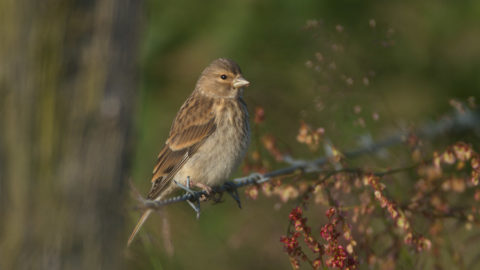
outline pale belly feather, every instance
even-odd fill
[[[203,144],[198,150],[184,165],[174,178],[177,182],[185,183],[188,175],[192,181],[202,183],[211,186],[219,185],[228,180],[231,174],[238,166],[242,160],[248,147],[249,139],[249,129],[247,120],[239,121],[235,122],[235,112],[231,111],[224,111],[221,118],[217,120],[217,129]],[[246,113],[246,108],[242,108],[244,109]]]

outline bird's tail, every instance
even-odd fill
[[[152,212],[152,209],[147,209],[143,214],[135,227],[129,238],[127,243],[127,247],[130,245],[136,235],[139,231],[142,226]]]

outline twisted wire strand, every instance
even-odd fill
[[[480,136],[480,110],[467,110],[463,112],[455,112],[455,114],[438,121],[425,124],[415,132],[401,131],[385,139],[375,142],[372,141],[358,148],[348,151],[342,152],[342,155],[346,158],[352,159],[363,155],[375,153],[379,151],[402,143],[407,139],[410,134],[414,134],[420,138],[425,139],[433,138],[445,133],[452,132],[460,132],[468,130],[473,130],[476,134]],[[307,161],[303,160],[296,160],[288,156],[284,156],[284,161],[290,164],[291,166],[268,172],[264,174],[254,173],[248,176],[234,179],[229,184],[225,184],[214,189],[215,193],[219,193],[246,186],[265,183],[275,177],[287,175],[291,174],[299,170],[309,173],[314,172],[322,172],[322,165],[329,163],[331,156],[327,155],[314,160]],[[158,209],[167,205],[187,201],[193,201],[198,202],[202,196],[209,196],[206,191],[196,191],[192,193],[188,193],[163,200],[157,201],[142,199],[143,208]]]

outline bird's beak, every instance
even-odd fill
[[[250,82],[245,79],[242,77],[238,77],[233,80],[233,84],[234,88],[238,88],[237,89],[242,87],[249,86]]]

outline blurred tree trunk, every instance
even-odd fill
[[[128,176],[131,150],[129,145],[137,84],[136,58],[141,1],[131,0],[64,1],[60,0],[1,0],[0,5],[0,260],[0,269],[121,269],[126,238],[124,201],[126,180]]]

